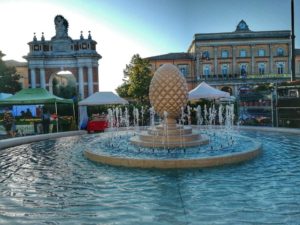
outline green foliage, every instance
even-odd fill
[[[68,85],[64,87],[61,86],[59,92],[60,93],[60,97],[67,98],[65,99],[70,99],[74,97],[75,95],[76,97],[76,87]]]
[[[19,83],[20,75],[16,73],[16,71],[15,67],[7,67],[2,59],[3,54],[2,53],[0,50],[0,92],[7,93],[11,93],[13,94],[21,90],[21,84]]]
[[[118,87],[117,87],[116,91],[118,94],[120,96],[124,98],[130,98],[129,94],[128,93],[129,86],[130,86],[127,81],[124,81],[124,83]]]
[[[135,54],[132,58],[130,64],[126,65],[126,67],[123,72],[124,72],[124,80],[123,78],[124,83],[116,89],[117,92],[121,97],[134,99],[137,102],[141,104],[149,104],[149,89],[150,83],[152,78],[151,73],[149,61],[141,58],[139,54]]]
[[[54,77],[52,82],[53,88],[53,94],[60,97],[68,99],[70,99],[77,95],[76,88],[75,86],[68,83],[66,86],[61,86],[57,78],[55,77]]]
[[[52,81],[53,90],[53,94],[57,96],[59,95],[59,85],[58,80],[54,77]]]

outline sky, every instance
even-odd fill
[[[176,52],[186,52],[193,39],[195,33],[208,33],[231,32],[235,30],[238,23],[243,19],[253,31],[291,30],[290,0],[150,0],[27,0],[0,0],[0,49],[6,56],[2,59],[7,60],[11,59],[25,62],[24,56],[29,52],[28,42],[32,41],[33,32],[39,40],[43,31],[47,41],[55,35],[54,16],[61,14],[69,21],[69,36],[73,39],[79,39],[81,30],[86,38],[90,29],[92,37],[97,43],[97,52],[103,57],[99,62],[99,91],[114,91],[122,82],[124,69],[134,54],[138,54],[142,57],[146,57]],[[295,22],[296,48],[300,48],[300,0],[295,0]]]

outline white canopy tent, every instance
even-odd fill
[[[189,100],[197,100],[202,98],[207,99],[216,99],[230,97],[230,94],[227,92],[222,91],[212,87],[206,83],[205,82],[201,82],[198,86],[189,92]]]
[[[128,104],[128,101],[120,97],[112,92],[97,92],[93,94],[85,99],[84,99],[78,103],[79,109],[79,129],[84,128],[85,128],[88,122],[87,107],[88,106],[104,105],[121,104]]]
[[[117,104],[128,104],[128,101],[120,97],[112,92],[97,92],[95,93],[83,100],[78,103],[79,106],[90,106],[98,105]]]

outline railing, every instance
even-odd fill
[[[252,75],[247,75],[246,77],[242,77],[238,75],[229,75],[223,76],[225,75],[214,75],[202,76],[198,78],[186,77],[187,82],[197,83],[203,81],[211,81],[222,82],[226,81],[233,82],[240,82],[251,81],[249,80],[261,82],[268,80],[277,80],[284,81],[289,80],[291,75],[289,74],[270,74],[258,75],[254,75],[250,74]]]
[[[274,78],[289,78],[292,76],[289,74],[264,74],[262,75],[249,75],[248,74],[247,79],[259,79]]]

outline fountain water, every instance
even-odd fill
[[[138,109],[133,109],[133,125],[136,132],[129,132],[129,116],[127,108],[123,114],[121,109],[110,109],[108,112],[110,127],[118,127],[114,135],[104,134],[99,138],[90,143],[88,149],[83,153],[87,158],[93,161],[113,165],[132,167],[155,168],[185,168],[204,167],[235,163],[251,159],[258,155],[261,151],[261,144],[249,138],[240,136],[233,133],[234,109],[233,105],[226,105],[225,111],[221,105],[218,112],[214,104],[210,107],[204,106],[203,114],[200,106],[196,107],[197,129],[193,129],[191,122],[191,113],[194,109],[188,106],[185,113],[185,109],[188,99],[187,85],[185,80],[175,65],[165,64],[157,70],[152,79],[149,91],[150,102],[152,106],[150,109],[150,126],[145,130],[140,130],[139,126],[140,114],[143,121],[145,111],[143,107],[140,113]],[[160,124],[155,125],[155,112],[163,119]],[[118,131],[120,124],[125,119],[126,131]],[[217,114],[220,126],[215,126]],[[201,128],[203,123],[205,124],[206,129]],[[175,123],[178,118],[179,124]]]

